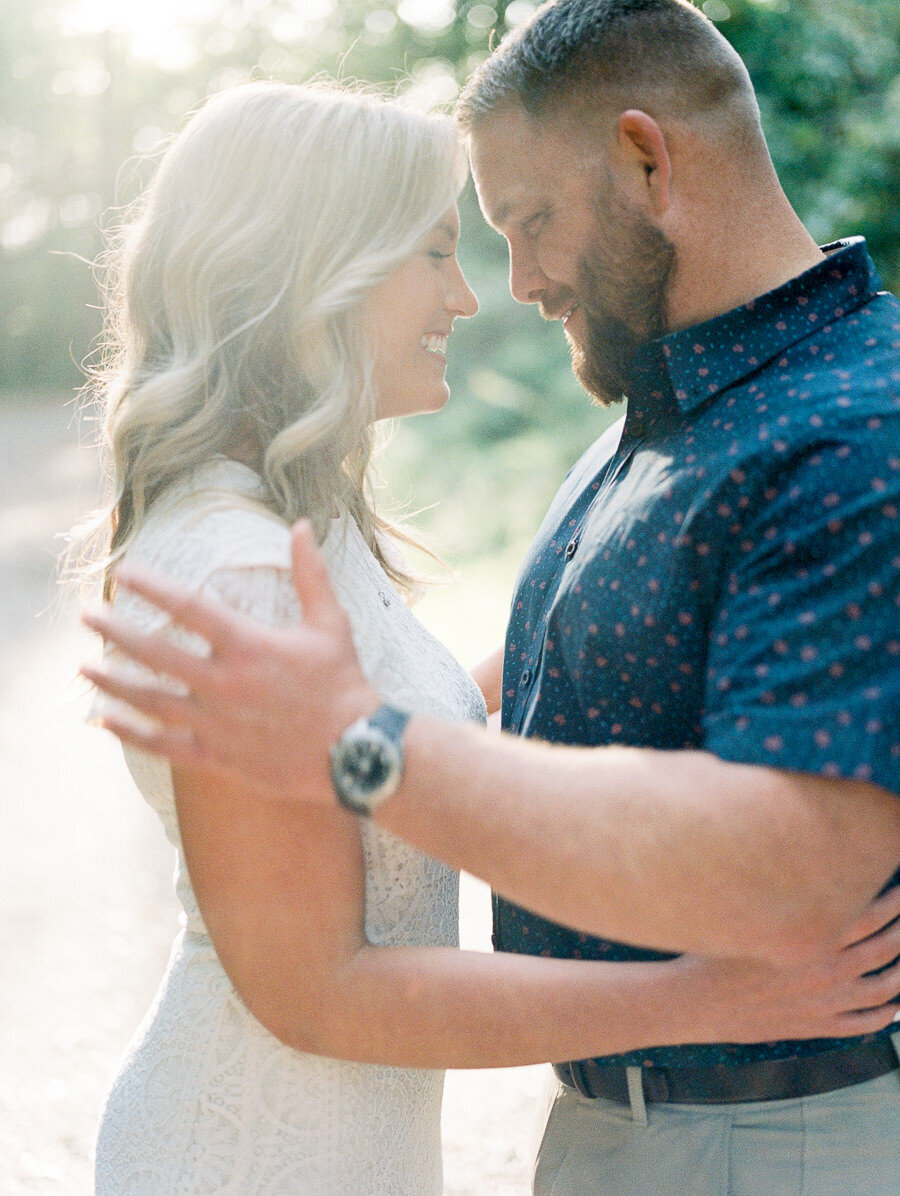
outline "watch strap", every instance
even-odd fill
[[[381,730],[391,739],[400,744],[403,733],[411,715],[383,702],[368,719],[369,725]]]

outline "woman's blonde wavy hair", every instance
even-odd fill
[[[107,329],[99,365],[93,369],[89,392],[102,408],[102,444],[110,486],[110,499],[97,516],[107,532],[93,563],[104,575],[104,596],[114,592],[113,570],[155,499],[179,478],[250,432],[259,447],[267,504],[288,523],[302,514],[311,520],[320,539],[339,504],[347,507],[379,561],[402,587],[413,579],[384,556],[379,534],[398,532],[375,512],[366,475],[373,450],[373,353],[365,329],[365,299],[421,242],[458,195],[465,178],[465,160],[452,122],[367,93],[332,86],[250,83],[214,95],[193,115],[168,149],[135,214],[117,235],[108,259]]]

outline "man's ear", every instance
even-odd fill
[[[618,145],[626,166],[626,172],[631,181],[633,199],[642,204],[649,206],[655,215],[660,216],[668,209],[671,199],[672,168],[664,134],[656,121],[646,113],[637,109],[628,109],[620,115],[617,124]]]

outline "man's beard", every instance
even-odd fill
[[[627,393],[632,362],[639,346],[666,333],[666,291],[676,260],[675,246],[641,214],[613,196],[607,196],[599,213],[596,234],[586,257],[580,262],[577,294],[587,331],[587,344],[571,343],[572,365],[577,379],[600,405],[606,406],[621,401]]]

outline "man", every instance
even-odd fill
[[[900,879],[900,536],[900,304],[881,293],[861,241],[817,248],[784,197],[770,163],[748,74],[723,37],[685,0],[556,0],[505,41],[470,81],[458,106],[484,215],[509,240],[512,295],[563,321],[578,379],[602,402],[628,396],[627,416],[584,454],[556,498],[527,559],[512,609],[502,680],[504,738],[382,709],[357,667],[348,630],[305,528],[295,533],[298,589],[308,621],[289,637],[259,629],[153,583],[140,586],[212,643],[209,662],[138,638],[105,617],[92,622],[139,658],[186,681],[188,700],[107,678],[102,684],[159,719],[156,732],[112,721],[123,737],[187,763],[245,776],[270,794],[320,801],[335,787],[341,801],[433,855],[487,879],[494,890],[497,949],[624,960],[683,950],[794,962],[834,940],[882,888]],[[887,1032],[863,1040],[681,1048],[561,1064],[538,1160],[534,1190],[553,1193],[900,1192],[900,1074]]]

